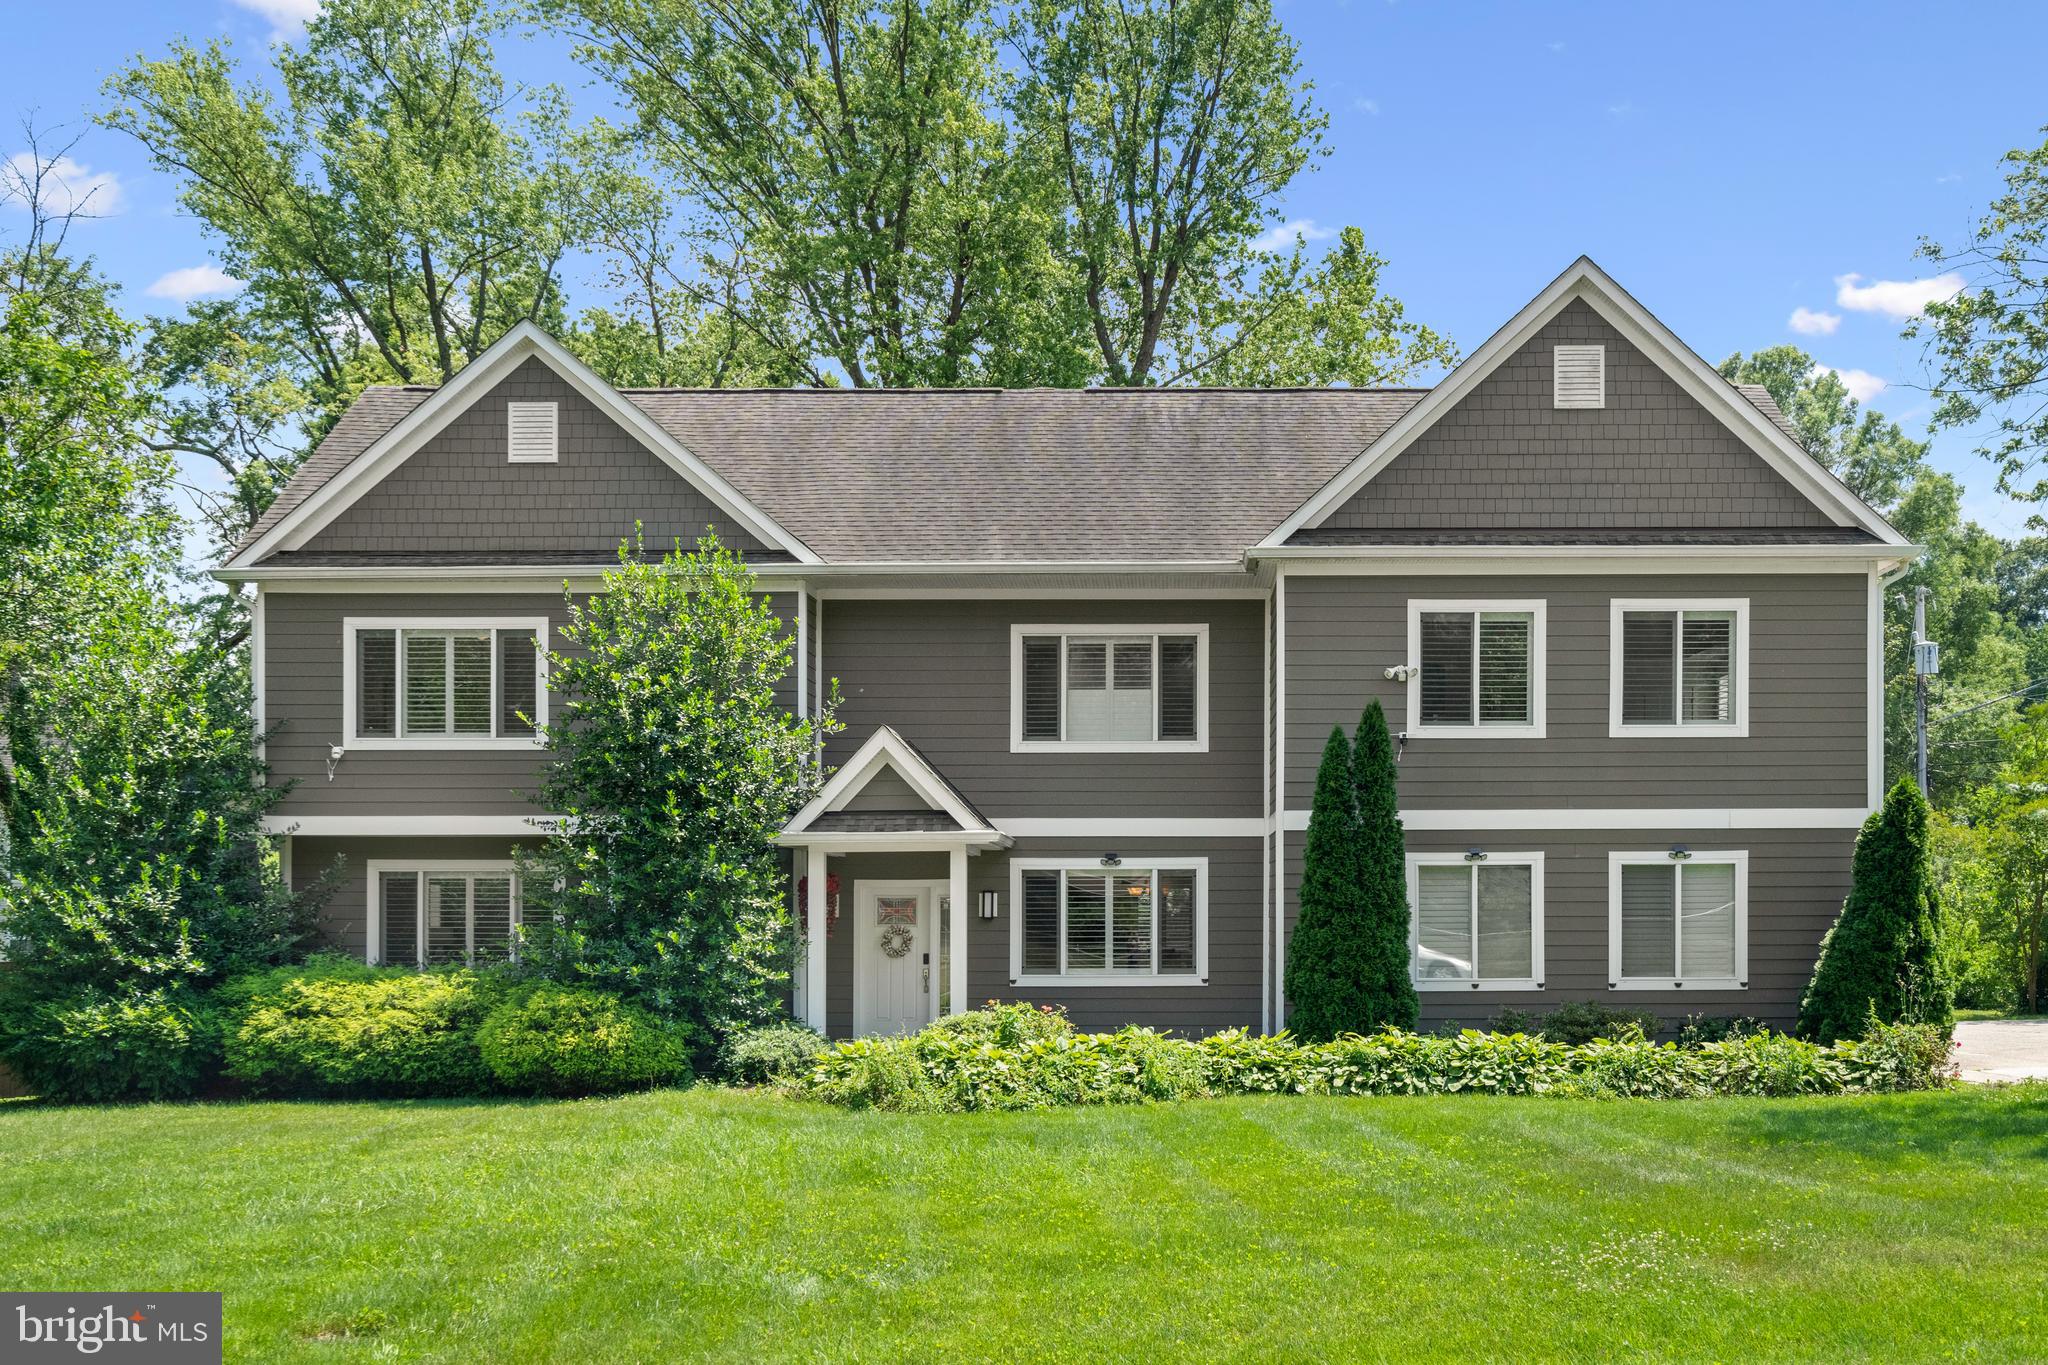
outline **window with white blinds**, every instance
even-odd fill
[[[1542,853],[1488,853],[1481,859],[1458,853],[1410,855],[1408,860],[1412,969],[1416,986],[1422,990],[1541,989],[1543,976]]]
[[[1747,603],[1742,599],[1706,601],[1615,601],[1612,611],[1612,674],[1611,731],[1616,735],[1739,735],[1747,733]]]
[[[1206,859],[1176,859],[1141,865],[1129,860],[1107,867],[1099,860],[1016,859],[1012,861],[1012,979],[1021,985],[1096,979],[1196,985],[1206,978]]]
[[[538,619],[464,622],[362,620],[345,620],[345,746],[413,745],[427,747],[485,747],[532,742],[546,715],[545,666],[546,622]]]
[[[1746,853],[1688,853],[1681,858],[1666,852],[1610,854],[1610,981],[1616,989],[1739,989],[1747,986],[1746,921]]]
[[[1420,666],[1409,682],[1409,731],[1418,735],[1489,735],[1499,737],[1542,737],[1544,726],[1544,666],[1545,604],[1540,601],[1508,602],[1410,602],[1408,664]]]
[[[1207,627],[1019,627],[1013,629],[1013,752],[1047,747],[1111,753],[1156,747],[1206,752],[1206,685]]]
[[[409,865],[371,863],[372,921],[366,944],[366,960],[383,965],[424,966],[475,964],[517,958],[519,949],[520,904],[517,881],[509,866]]]

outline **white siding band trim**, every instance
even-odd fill
[[[1400,812],[1405,830],[1426,832],[1575,830],[1858,829],[1870,813],[1862,808],[1814,808],[1654,809],[1551,808],[1547,809],[1425,809]],[[1309,811],[1287,810],[1282,824],[1287,831],[1306,831]]]
[[[501,815],[489,816],[296,816],[269,814],[263,817],[263,833],[318,837],[393,837],[492,836],[541,837],[558,817]]]
[[[1016,838],[1260,838],[1267,832],[1267,822],[1263,817],[1219,818],[1011,818],[991,817],[991,824]]]

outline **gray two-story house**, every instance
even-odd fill
[[[711,529],[746,555],[794,640],[787,704],[807,714],[836,679],[843,698],[829,784],[782,832],[805,925],[793,1006],[832,1035],[898,1031],[993,998],[1064,1004],[1081,1025],[1283,1028],[1285,968],[1316,762],[1330,731],[1379,699],[1397,735],[1416,977],[1427,1020],[1480,1023],[1499,1009],[1584,1000],[1788,1022],[1846,885],[1856,827],[1881,796],[1881,582],[1916,550],[1801,449],[1765,394],[1726,382],[1591,262],[1579,260],[1432,390],[617,391],[538,330],[521,326],[442,388],[372,388],[357,401],[219,574],[255,586],[255,671],[272,781],[294,784],[273,819],[299,884],[342,864],[322,925],[333,945],[393,964],[456,961],[511,951],[521,906],[511,857],[549,814],[533,804],[549,685],[537,650],[639,522],[652,548]]]

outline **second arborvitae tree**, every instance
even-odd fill
[[[1397,770],[1393,743],[1381,704],[1376,699],[1367,706],[1357,731],[1353,761],[1359,836],[1361,931],[1360,1031],[1388,1025],[1410,1029],[1416,1022],[1420,1007],[1410,968],[1410,909],[1407,898],[1404,830],[1398,813]]]
[[[1355,752],[1339,727],[1333,728],[1319,767],[1304,852],[1299,918],[1290,944],[1284,985],[1291,1003],[1288,1027],[1303,1038],[1318,1039],[1390,1025],[1412,1027],[1418,1006],[1408,969],[1408,925],[1402,832],[1396,807],[1391,739],[1377,702],[1365,712]]]
[[[1884,1023],[1911,1022],[1950,1025],[1953,1021],[1953,987],[1944,970],[1939,940],[1939,915],[1930,856],[1929,806],[1913,781],[1903,778],[1889,793],[1883,807],[1866,821],[1855,846],[1851,888],[1837,921],[1822,941],[1819,960],[1799,1012],[1799,1033],[1823,1043],[1860,1036],[1871,1016]]]

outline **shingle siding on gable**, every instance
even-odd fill
[[[1826,527],[1830,519],[1584,302],[1574,301],[1321,524],[1327,528]],[[1606,407],[1560,411],[1553,406],[1552,347],[1587,342],[1607,347]]]
[[[688,545],[712,525],[726,545],[753,553],[765,548],[711,501],[539,360],[528,360],[306,544],[307,551],[361,552],[452,551],[573,552],[610,551],[641,522],[650,550],[666,550],[676,537]],[[559,406],[559,463],[515,464],[508,462],[507,403],[514,401],[556,401]]]

